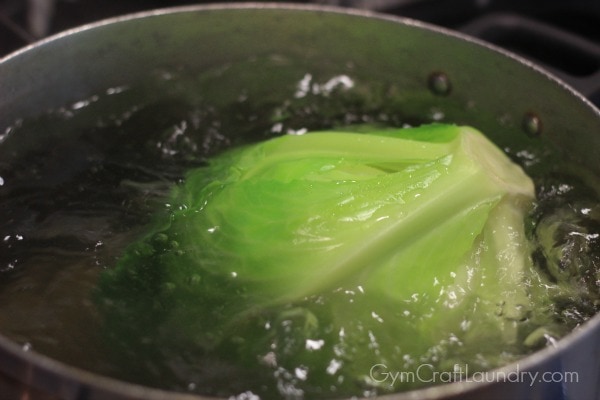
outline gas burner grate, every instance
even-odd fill
[[[569,84],[598,105],[600,105],[600,44],[563,28],[514,13],[491,13],[475,19],[459,29],[463,32],[479,38],[529,59],[543,67]]]

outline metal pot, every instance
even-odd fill
[[[268,54],[283,59],[276,72],[257,67],[248,69],[237,82],[221,82],[222,87],[214,91],[216,103],[225,104],[234,101],[241,87],[251,97],[282,98],[278,88],[291,88],[306,72],[315,76],[350,75],[358,83],[389,85],[402,94],[395,100],[405,119],[452,121],[475,126],[493,137],[499,144],[528,140],[538,140],[551,144],[562,157],[574,159],[600,177],[600,112],[573,89],[529,62],[486,44],[452,32],[409,20],[355,11],[321,7],[245,3],[240,5],[187,7],[143,13],[114,19],[63,33],[11,55],[0,62],[0,149],[6,163],[11,161],[10,150],[1,146],[15,121],[41,114],[51,108],[80,101],[107,89],[142,83],[166,71],[203,71],[247,61]],[[501,370],[506,373],[518,371],[536,373],[577,372],[577,382],[558,381],[554,382],[460,382],[385,397],[392,399],[439,398],[539,399],[600,399],[600,314],[557,343]],[[36,353],[24,351],[22,347],[0,335],[0,385],[4,398],[77,399],[192,399],[191,395],[165,392],[117,381],[68,366]]]

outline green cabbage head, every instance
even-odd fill
[[[535,278],[523,221],[534,200],[534,185],[528,176],[481,133],[470,127],[436,124],[413,128],[374,130],[369,132],[331,131],[284,136],[231,150],[213,158],[207,166],[190,171],[184,182],[173,191],[168,218],[159,219],[151,231],[128,249],[115,268],[103,274],[97,294],[110,333],[123,348],[163,379],[192,382],[208,394],[225,396],[250,391],[263,397],[308,398],[370,394],[416,387],[436,371],[451,371],[468,364],[471,371],[491,368],[514,359],[531,329],[525,322],[534,304],[526,284]],[[386,371],[406,372],[404,382],[393,380]]]

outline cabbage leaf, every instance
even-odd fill
[[[534,185],[528,176],[481,133],[471,127],[436,124],[413,128],[372,130],[366,133],[343,130],[284,136],[227,151],[211,160],[208,166],[189,171],[184,183],[174,189],[167,218],[159,218],[148,234],[130,247],[115,267],[102,276],[97,295],[111,332],[131,351],[133,341],[148,350],[136,355],[161,374],[192,376],[205,393],[225,396],[250,390],[261,395],[287,398],[352,395],[414,387],[418,383],[393,381],[380,370],[415,371],[419,365],[431,365],[431,370],[449,370],[469,362],[472,370],[490,368],[512,360],[510,351],[523,345],[523,323],[533,307],[526,283],[535,278],[523,221],[534,200]],[[206,360],[236,374],[235,384],[225,379],[219,389],[216,378],[202,378]],[[175,354],[186,361],[186,368],[167,360]]]

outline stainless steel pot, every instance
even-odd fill
[[[405,94],[396,99],[404,117],[425,120],[439,119],[472,125],[492,134],[500,144],[533,136],[558,148],[562,156],[575,159],[600,177],[600,112],[570,87],[530,63],[496,48],[453,32],[409,20],[355,11],[321,7],[245,3],[236,5],[187,7],[139,14],[114,19],[63,33],[11,55],[0,61],[0,147],[3,132],[17,120],[38,115],[58,105],[71,104],[109,88],[135,84],[168,70],[200,71],[247,61],[257,56],[274,55],[286,60],[281,66],[283,73],[273,76],[259,69],[249,71],[236,82],[225,83],[216,101],[226,105],[240,90],[228,92],[226,86],[241,87],[251,96],[279,96],[277,87],[290,87],[289,77],[309,73],[317,75],[349,74],[358,82],[393,85],[394,90]],[[519,370],[534,373],[577,372],[577,382],[461,382],[385,397],[394,399],[439,398],[538,399],[600,399],[600,314],[555,345],[502,369],[506,373]],[[105,378],[65,365],[39,354],[24,351],[22,347],[0,336],[0,387],[3,398],[80,399],[190,399],[191,395],[163,392]]]

